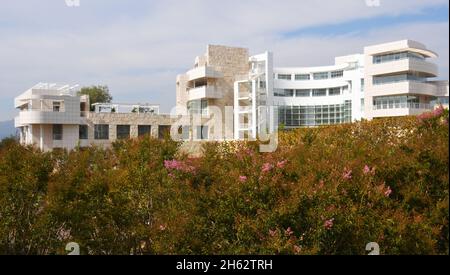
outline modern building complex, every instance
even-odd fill
[[[117,139],[136,137],[147,133],[160,138],[172,127],[172,134],[183,140],[232,140],[254,138],[276,131],[280,124],[286,128],[313,127],[386,117],[416,115],[433,109],[441,103],[448,108],[448,81],[433,81],[438,75],[437,66],[428,60],[437,56],[422,44],[408,39],[395,42],[366,47],[363,53],[335,58],[334,65],[319,67],[277,68],[273,67],[273,56],[271,52],[250,56],[248,49],[209,45],[206,54],[196,58],[192,69],[176,78],[176,111],[169,115],[161,115],[157,105],[95,104],[95,111],[89,113],[89,100],[86,96],[76,97],[76,87],[39,84],[16,98],[15,105],[20,111],[15,124],[20,130],[20,139],[23,144],[37,144],[43,151],[58,148],[72,149],[77,146],[106,145]]]

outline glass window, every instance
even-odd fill
[[[316,97],[322,96],[326,96],[326,89],[314,89],[313,92],[313,96]]]
[[[138,136],[150,135],[151,133],[151,125],[138,125]]]
[[[117,125],[117,139],[126,139],[130,138],[130,125]]]
[[[292,79],[292,75],[288,74],[278,74],[278,79],[281,80],[290,80]]]
[[[88,138],[88,125],[79,125],[79,139],[82,140],[87,140]]]
[[[208,138],[208,126],[197,126],[197,139],[200,140],[207,140]]]
[[[343,73],[345,73],[341,70],[339,71],[335,71],[331,72],[331,78],[338,78],[343,77]]]
[[[159,125],[158,128],[158,138],[160,139],[164,139],[166,137],[170,137],[170,133],[171,127],[170,125]]]
[[[53,127],[53,140],[62,140],[63,138],[63,125],[59,124],[54,124]]]
[[[294,90],[290,89],[275,89],[274,92],[274,96],[283,97],[293,97],[294,95]]]
[[[311,90],[307,89],[303,89],[301,90],[296,90],[296,97],[310,97],[311,95]]]
[[[341,94],[341,88],[330,88],[329,91],[329,96],[336,96]]]
[[[53,112],[60,112],[61,106],[61,102],[57,101],[56,101],[54,102],[53,103]]]
[[[321,72],[317,73],[314,73],[313,76],[314,80],[328,79],[329,77],[329,73],[327,72]]]
[[[295,80],[297,81],[301,81],[310,80],[310,74],[296,74],[295,76]]]
[[[423,60],[426,58],[425,57],[417,53],[406,51],[408,52],[404,52],[385,54],[377,55],[373,57],[373,63],[376,64],[395,61],[405,59],[414,59]]]
[[[200,99],[202,100],[197,100],[189,101],[187,105],[188,113],[191,115],[200,115],[207,116],[208,114],[208,100],[206,99]]]
[[[97,140],[108,140],[109,138],[109,125],[101,124],[97,125],[94,125],[94,138]]]

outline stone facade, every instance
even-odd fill
[[[177,106],[181,107],[188,108],[190,93],[193,93],[193,88],[197,88],[197,83],[212,91],[213,96],[206,94],[200,100],[207,100],[208,110],[207,121],[203,124],[208,126],[208,139],[213,140],[233,139],[233,116],[234,96],[234,83],[239,80],[247,76],[250,68],[249,61],[249,49],[212,45],[208,45],[206,54],[196,58],[193,70],[177,77]],[[214,72],[214,74],[198,74],[194,76],[190,72],[203,67],[208,71]],[[193,125],[193,137],[196,137],[196,129],[198,125]],[[219,130],[220,124],[217,119],[222,120],[222,128]],[[221,112],[214,112],[216,110]]]

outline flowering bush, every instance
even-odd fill
[[[449,188],[448,165],[448,110],[439,109],[429,114],[413,117],[367,121],[344,125],[280,132],[279,149],[273,153],[259,153],[257,142],[205,143],[202,158],[191,158],[178,152],[179,144],[169,140],[144,139],[118,142],[109,150],[93,148],[48,154],[9,143],[0,147],[0,254],[63,254],[66,242],[77,241],[83,254],[364,254],[367,243],[378,242],[382,254],[449,254],[448,241]]]

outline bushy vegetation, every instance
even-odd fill
[[[142,139],[118,142],[109,150],[93,148],[63,152],[43,153],[30,147],[23,147],[11,141],[0,145],[0,254],[65,254],[64,247],[69,242],[79,242],[82,254],[367,254],[365,247],[368,242],[378,242],[382,254],[449,254],[448,111],[439,109],[435,112],[417,117],[378,120],[314,129],[302,129],[280,133],[280,148],[274,153],[259,153],[257,143],[246,142],[210,143],[205,145],[203,157],[193,159],[178,152],[179,144],[169,140]]]

